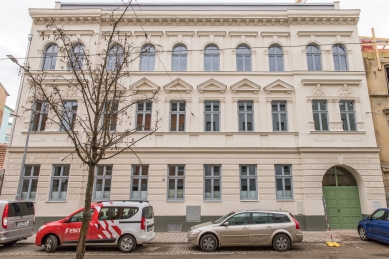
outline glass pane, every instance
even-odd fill
[[[149,131],[151,128],[151,114],[145,114],[145,122],[144,129],[145,131]]]
[[[67,190],[68,184],[68,179],[63,179],[61,183],[61,191],[59,195],[59,198],[62,199],[66,199]]]
[[[307,59],[308,69],[310,71],[316,70],[314,68],[313,60],[313,56],[311,55],[307,55]]]
[[[253,129],[253,114],[247,114],[247,131],[252,131]]]
[[[315,65],[315,69],[316,71],[320,71],[322,70],[321,65],[321,60],[320,55],[315,55],[314,58]]]
[[[213,56],[212,59],[212,71],[219,71],[219,56]]]
[[[21,198],[27,199],[28,197],[28,193],[30,181],[29,179],[24,179],[22,185]]]
[[[184,102],[180,102],[179,105],[179,111],[185,111],[185,103]]]
[[[344,102],[339,102],[340,110],[342,111],[346,111],[346,103]]]
[[[282,166],[276,165],[278,166],[275,166],[276,175],[282,175]]]
[[[176,174],[176,166],[169,166],[169,175],[171,176],[175,176]]]
[[[220,198],[220,190],[221,192],[220,184],[220,180],[218,179],[214,179],[213,193],[213,195],[214,193],[213,198],[218,199]]]
[[[281,131],[287,131],[287,119],[286,114],[281,114],[281,123],[280,128],[281,126]]]
[[[349,111],[354,111],[354,103],[352,102],[346,102],[348,112]]]
[[[245,71],[251,71],[251,60],[250,56],[245,56],[244,59],[244,67],[245,65],[244,70]]]
[[[139,195],[139,179],[133,179],[132,188],[131,198],[133,199],[140,198]]]
[[[219,114],[214,114],[213,117],[213,131],[219,131],[219,125],[220,123],[219,118]]]
[[[216,176],[220,176],[220,166],[214,166],[213,169],[213,175]]]
[[[219,111],[220,103],[218,102],[213,102],[213,110],[214,112],[218,112]]]
[[[341,68],[340,70],[346,71],[347,69],[347,60],[345,55],[342,55],[340,58],[340,64]]]
[[[205,111],[211,111],[212,109],[212,103],[208,102],[206,102],[205,105]]]
[[[345,113],[341,113],[341,119],[343,126],[343,130],[348,131],[350,130],[348,125],[347,118],[347,114]]]
[[[250,218],[250,213],[243,213],[234,216],[228,219],[229,225],[233,226],[234,225],[245,225],[249,224]]]
[[[320,108],[320,110],[323,111],[327,111],[327,105],[326,101],[321,101],[319,102]]]
[[[327,113],[321,113],[322,129],[324,130],[328,130],[328,126]]]
[[[342,70],[340,68],[340,63],[339,56],[337,55],[335,55],[333,56],[334,60],[334,66],[336,71]]]
[[[335,169],[335,167],[333,167],[328,170],[327,171],[323,178],[322,183],[323,186],[336,186]]]
[[[101,198],[101,193],[102,189],[103,179],[96,179],[96,183],[95,187],[96,195],[97,198]],[[99,193],[100,195],[97,194]]]
[[[148,171],[149,167],[147,164],[146,166],[142,166],[142,174],[143,176],[147,176],[148,175]]]
[[[291,175],[290,168],[289,166],[283,166],[283,170],[284,170],[283,174],[286,175]]]
[[[237,62],[236,60],[237,64],[237,71],[243,71],[243,56],[237,55]]]
[[[152,102],[146,102],[145,104],[146,108],[145,106],[146,110],[145,108],[146,111],[151,111],[152,109]]]
[[[211,57],[209,56],[204,56],[204,70],[207,71],[211,71]]]
[[[141,182],[141,193],[140,197],[141,196],[140,198],[145,199],[147,198],[147,179],[142,179]]]
[[[285,183],[285,198],[291,198],[293,197],[292,192],[292,186],[291,179],[287,178],[286,177],[284,181]]]
[[[281,56],[277,56],[277,62],[276,60],[277,64],[277,71],[284,71],[283,61],[283,57]]]
[[[252,165],[247,167],[249,168],[249,175],[256,175],[256,167]]]
[[[103,197],[103,198],[108,199],[110,196],[111,183],[111,179],[106,179],[105,182]]]
[[[212,129],[211,120],[211,116],[210,114],[206,114],[205,117],[205,131],[211,131]]]
[[[248,196],[248,192],[247,179],[241,179],[241,191],[240,195],[241,199],[245,199],[246,198],[247,200]]]
[[[319,109],[319,101],[312,101],[312,107],[313,111],[318,111]]]
[[[279,102],[279,111],[286,111],[286,103],[284,102]]]
[[[31,186],[29,198],[31,199],[35,199],[36,197],[37,185],[38,181],[37,179],[33,179],[32,181],[31,179]]]
[[[106,171],[105,174],[108,175],[112,175],[112,166],[105,166]]]
[[[212,174],[212,166],[206,165],[205,167],[204,165],[205,171],[205,176],[211,176]]]
[[[272,113],[273,120],[272,118],[273,126],[273,131],[278,131],[280,130],[279,125],[279,117],[277,113],[273,114]]]
[[[246,166],[241,166],[241,175],[247,175],[248,173],[248,167]]]
[[[55,165],[54,170],[53,176],[60,176],[61,174],[61,166],[56,166]]]
[[[250,182],[250,198],[256,198],[256,179],[251,179],[249,180]]]
[[[272,71],[277,71],[276,68],[276,63],[275,59],[276,60],[275,56],[269,56],[269,70]]]
[[[174,103],[176,102],[172,103],[171,104],[171,111],[178,111],[178,108],[177,110],[178,106],[178,103]]]
[[[40,166],[39,165],[37,166],[33,166],[33,170],[32,175],[35,176],[39,176],[40,170]]]
[[[63,166],[62,176],[69,176],[69,172],[70,168],[69,166]]]
[[[316,130],[320,131],[321,130],[320,123],[319,113],[313,113],[313,117],[314,121],[315,129]]]
[[[187,69],[187,56],[185,55],[186,56],[181,56],[180,69],[180,71],[186,71]]]
[[[276,179],[276,197],[279,198],[284,198],[283,189],[283,184],[282,179]]]
[[[263,224],[274,223],[274,221],[272,215],[272,213],[270,217],[268,213],[252,213],[252,224]]]
[[[272,111],[278,111],[278,102],[272,102]]]
[[[245,122],[245,114],[239,114],[239,131],[246,131]]]
[[[178,166],[177,176],[178,175],[179,176],[183,176],[185,172],[185,167],[183,166]]]
[[[355,131],[356,129],[356,124],[355,117],[354,113],[350,113],[348,114],[349,116],[350,130]]]
[[[140,173],[140,166],[133,166],[133,175],[139,175]]]
[[[377,220],[383,220],[384,218],[385,211],[383,210],[379,210],[372,215],[372,219]]]
[[[59,188],[60,180],[53,180],[52,183],[52,188],[51,197],[49,198],[54,199],[59,199]]]
[[[245,111],[245,103],[243,102],[238,102],[238,110],[241,111]]]
[[[177,131],[177,116],[179,115],[175,114],[171,114],[171,120],[170,131]]]
[[[174,56],[173,54],[172,63],[172,70],[175,71],[179,71],[180,69],[180,57],[178,56]]]
[[[179,131],[185,131],[185,114],[180,114],[179,117]]]
[[[248,111],[252,111],[253,109],[253,103],[251,102],[246,102],[246,110]]]
[[[357,183],[353,175],[346,169],[342,167],[336,167],[337,178],[338,182],[338,186],[357,186]]]
[[[205,179],[205,184],[204,188],[205,196],[204,198],[207,199],[211,199],[212,197],[212,180],[210,179]]]
[[[183,199],[184,195],[184,179],[177,179],[177,198],[179,199]]]

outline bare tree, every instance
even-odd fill
[[[48,123],[58,125],[61,131],[66,132],[68,138],[75,148],[69,156],[76,155],[88,169],[88,178],[86,188],[82,225],[78,242],[76,259],[83,258],[85,253],[86,236],[91,218],[91,205],[95,171],[101,161],[110,159],[124,152],[131,152],[137,157],[133,148],[139,141],[154,133],[159,127],[158,113],[149,123],[131,126],[132,111],[137,104],[152,101],[156,98],[157,91],[145,94],[138,92],[126,85],[131,74],[131,66],[134,60],[145,54],[148,50],[137,51],[130,36],[120,29],[120,25],[131,4],[131,0],[123,4],[122,8],[102,15],[101,19],[110,27],[109,31],[102,32],[95,35],[95,40],[99,50],[97,53],[86,53],[80,38],[75,39],[70,36],[71,32],[59,24],[56,24],[55,19],[48,19],[46,26],[58,49],[58,55],[49,58],[56,58],[60,64],[62,71],[33,70],[28,64],[19,66],[27,77],[34,104],[32,108],[24,108],[39,115]],[[147,131],[142,137],[134,138],[133,133],[139,130]],[[82,113],[79,112],[79,103],[82,103]],[[80,102],[68,101],[77,98]],[[36,121],[31,125],[36,129]]]

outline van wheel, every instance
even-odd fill
[[[18,241],[10,241],[12,242],[3,243],[3,246],[9,246],[13,245]]]
[[[291,243],[289,237],[283,234],[279,234],[278,236],[277,234],[273,240],[273,246],[275,250],[280,252],[284,252],[290,249],[291,245]]]
[[[56,236],[54,235],[49,235],[45,240],[44,246],[44,250],[48,253],[50,253],[55,252],[58,245],[58,240]]]
[[[132,252],[135,248],[137,244],[137,243],[134,237],[130,235],[124,235],[119,239],[118,246],[121,252],[127,253]]]
[[[207,234],[203,236],[200,241],[200,245],[201,249],[205,252],[211,252],[215,251],[218,246],[218,241],[216,237],[214,235],[210,234]]]

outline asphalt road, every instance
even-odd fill
[[[373,241],[369,242],[345,242],[341,243],[341,247],[336,248],[332,247],[328,247],[325,243],[303,243],[294,245],[290,251],[282,253],[276,252],[272,248],[262,247],[237,247],[221,248],[213,253],[204,253],[198,247],[187,244],[147,244],[137,248],[133,253],[129,254],[122,253],[115,247],[89,247],[85,258],[95,259],[112,258],[132,258],[136,257],[140,259],[164,258],[175,259],[195,259],[199,258],[220,259],[236,259],[243,258],[247,259],[256,258],[286,258],[290,259],[295,258],[303,259],[308,258],[338,259],[357,258],[389,258],[389,245]],[[57,258],[60,259],[74,258],[75,252],[75,247],[59,247],[55,253],[51,254],[45,253],[41,248],[31,244],[24,244],[20,243],[10,247],[4,247],[0,246],[0,259],[17,257],[19,259]]]

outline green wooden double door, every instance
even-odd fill
[[[326,202],[327,210],[329,217],[331,229],[356,229],[358,223],[362,217],[361,212],[359,194],[358,190],[358,186],[323,186],[323,194]]]

